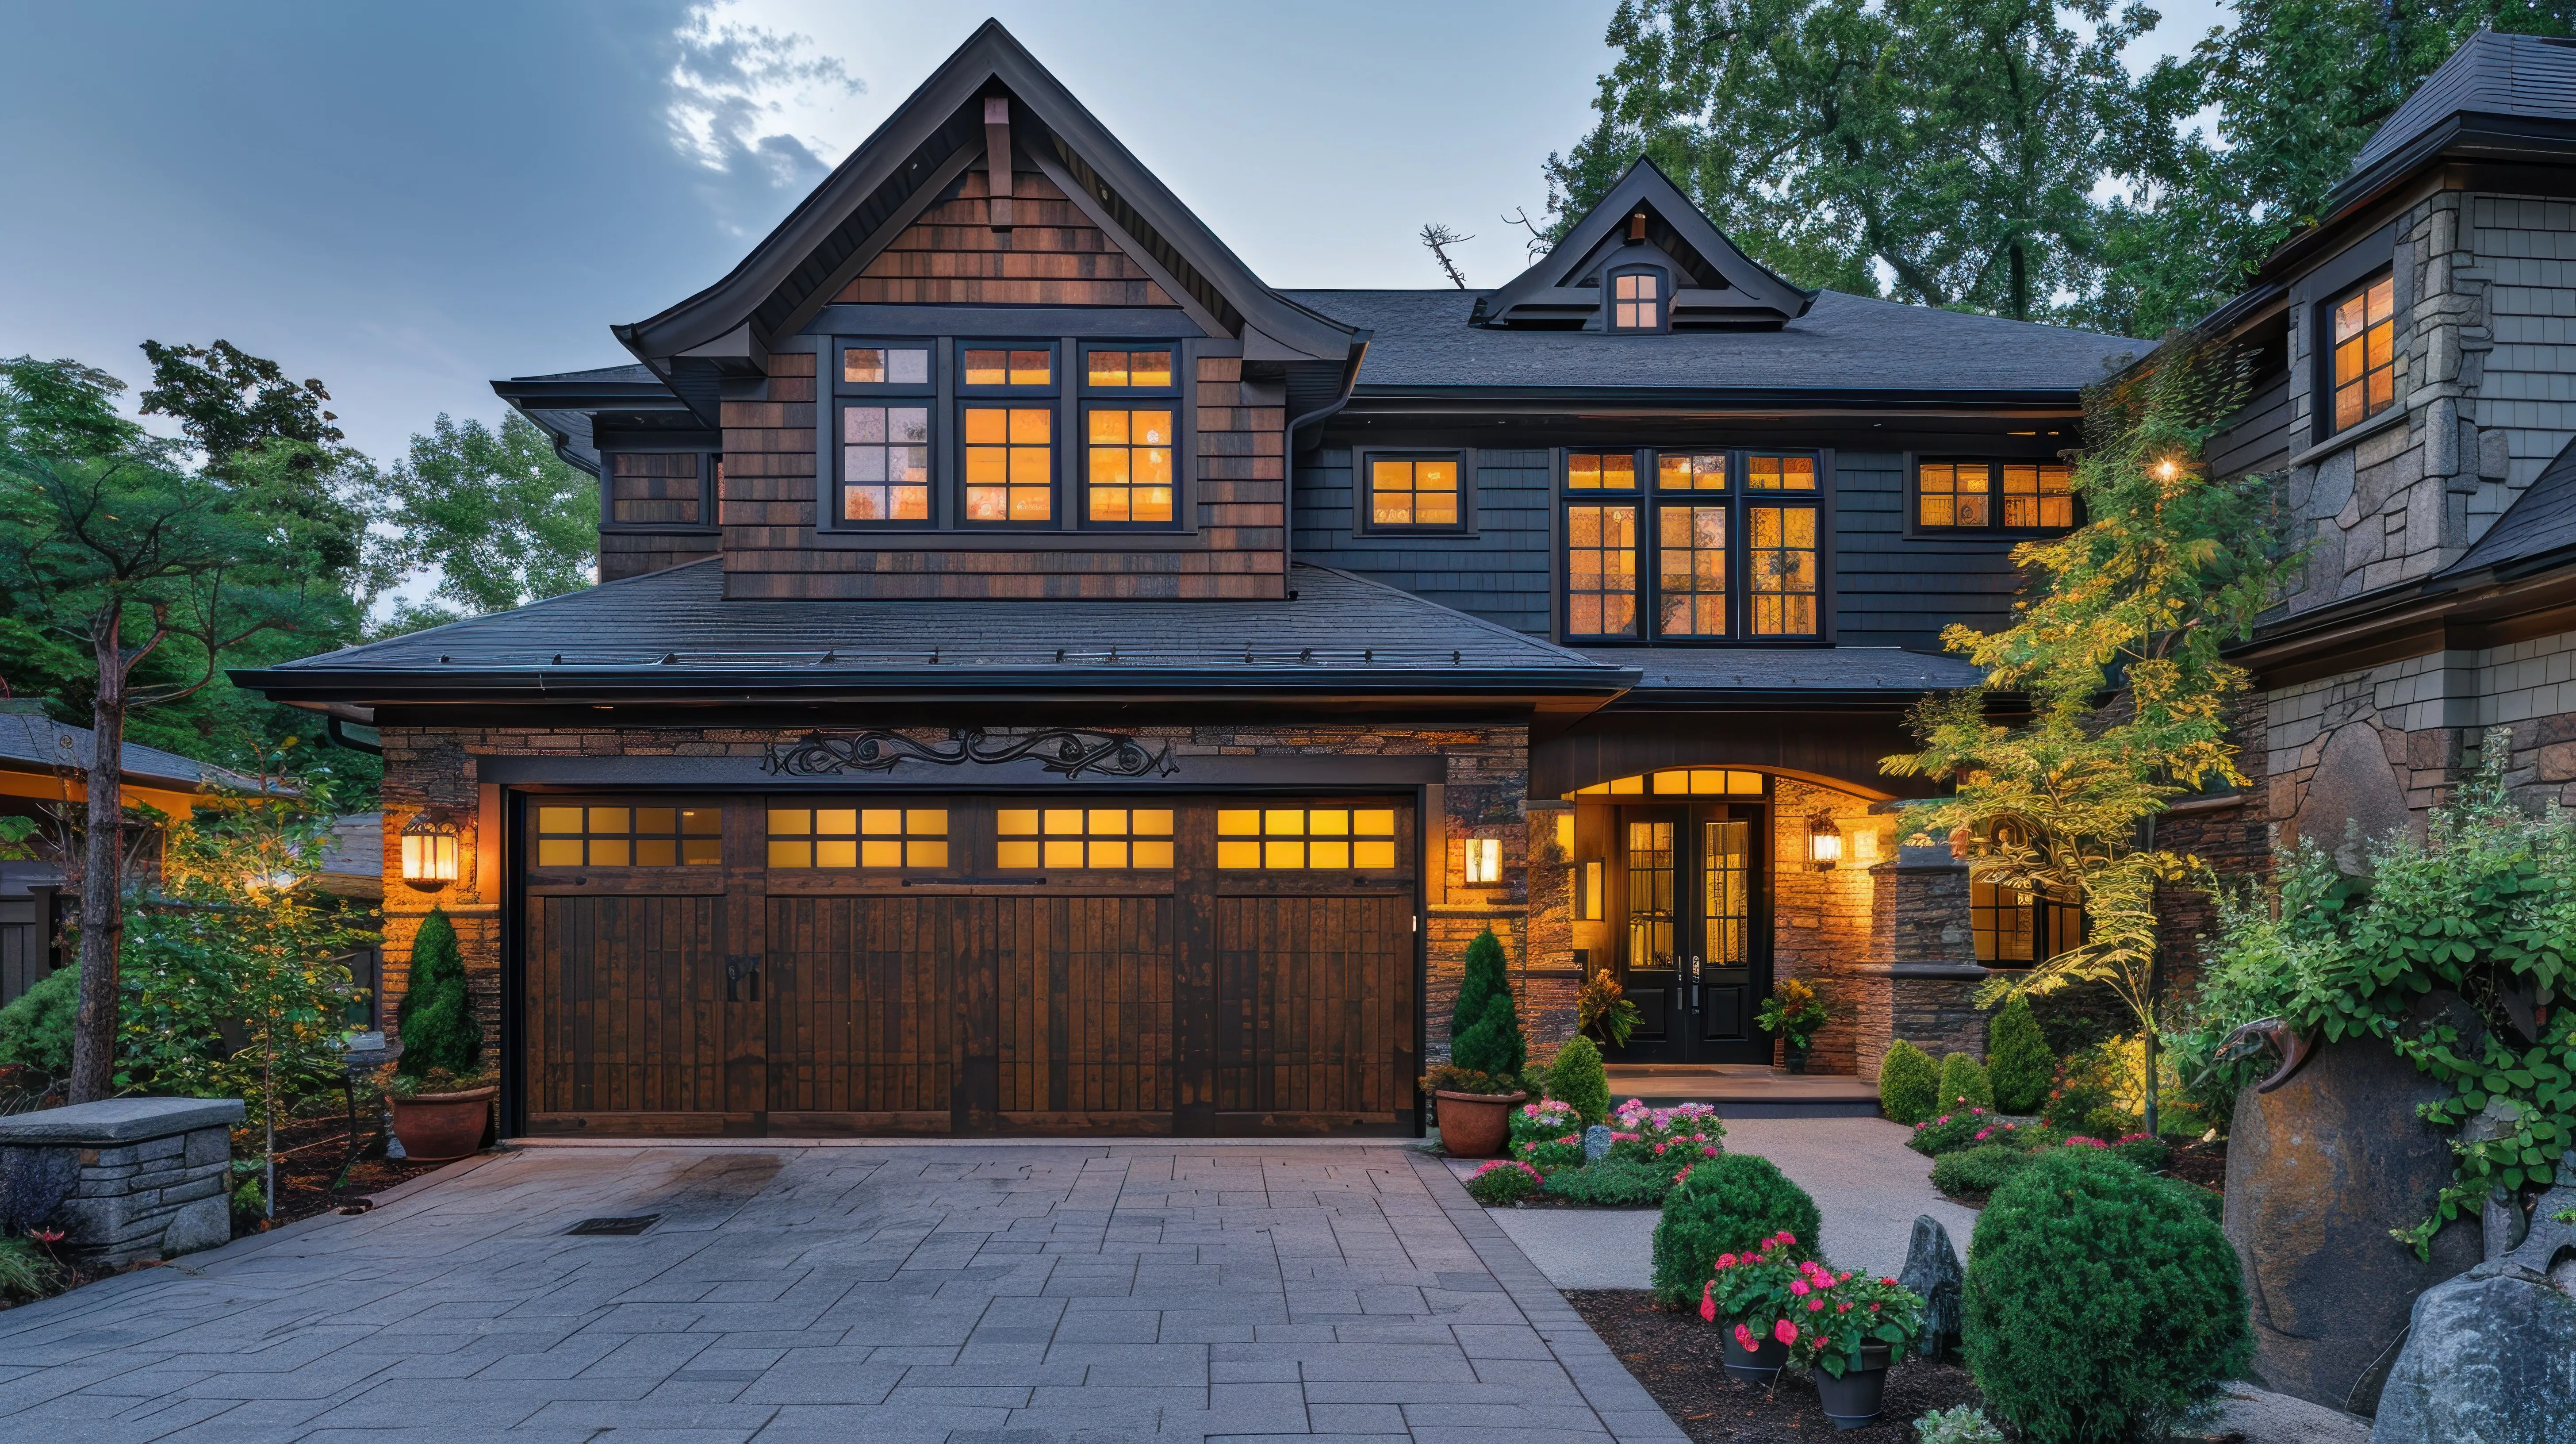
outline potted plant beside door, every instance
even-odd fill
[[[467,1157],[479,1149],[497,1090],[482,1065],[482,1030],[472,1011],[455,931],[442,909],[432,909],[415,936],[409,985],[396,1014],[402,1052],[382,1075],[395,1133],[407,1157],[425,1162]]]
[[[1527,1061],[1527,1050],[1506,976],[1504,951],[1491,929],[1481,932],[1468,946],[1450,1029],[1451,1058],[1423,1081],[1434,1096],[1443,1149],[1454,1157],[1482,1158],[1498,1156],[1507,1141],[1510,1109],[1528,1095],[1517,1083]]]
[[[1798,979],[1784,979],[1776,984],[1770,997],[1764,1000],[1757,1011],[1756,1026],[1782,1038],[1784,1063],[1789,1074],[1805,1074],[1809,1042],[1828,1020],[1827,1010],[1810,985]]]

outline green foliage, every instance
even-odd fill
[[[2027,1150],[2053,1142],[2061,1135],[2043,1126],[2011,1123],[1985,1110],[1972,1108],[1963,1112],[1941,1115],[1916,1126],[1906,1146],[1927,1156],[1935,1157],[1989,1143],[2001,1144]]]
[[[1575,1203],[1608,1208],[1642,1208],[1660,1205],[1673,1188],[1673,1170],[1629,1159],[1607,1158],[1580,1167],[1560,1169],[1547,1175],[1545,1192]]]
[[[23,1238],[0,1238],[0,1297],[27,1299],[41,1298],[50,1293],[63,1274],[59,1266],[34,1240]]]
[[[2178,1053],[2209,1058],[2218,1088],[2241,1086],[2259,1062],[2219,1060],[2214,1041],[2239,1024],[2270,1016],[2326,1040],[2377,1038],[2452,1091],[2452,1097],[2423,1109],[2427,1121],[2452,1129],[2495,1104],[2500,1136],[2459,1146],[2457,1172],[2425,1220],[2398,1235],[2422,1253],[2442,1223],[2476,1211],[2490,1194],[2544,1184],[2576,1140],[2576,1009],[2526,1010],[2518,1022],[2512,999],[2564,998],[2576,989],[2576,821],[2553,803],[2535,817],[2516,806],[2506,780],[2512,733],[2501,727],[2486,734],[2478,769],[2429,820],[2422,843],[2399,830],[2372,845],[2370,891],[2359,903],[2333,906],[2332,862],[2307,844],[2281,859],[2278,905],[2242,896],[2223,909],[2196,1012],[2174,1043]],[[2436,989],[2460,994],[2480,1013],[2486,1037],[2477,1044],[2447,1019],[2411,1025],[2418,999]]]
[[[464,1077],[476,1074],[483,1042],[481,1027],[473,1013],[454,927],[442,908],[434,908],[421,924],[414,941],[408,988],[397,1012],[397,1026],[403,1049],[397,1070],[417,1079],[436,1067]]]
[[[2022,1147],[1989,1143],[1938,1156],[1930,1173],[1934,1188],[1951,1197],[1973,1200],[1989,1194],[2034,1161],[2034,1153]]]
[[[1880,1064],[1879,1093],[1883,1115],[1891,1121],[1909,1126],[1927,1121],[1939,1111],[1940,1094],[1938,1068],[1929,1055],[1906,1040],[1894,1040]]]
[[[142,349],[153,368],[154,384],[140,395],[142,413],[175,417],[190,441],[218,462],[275,438],[318,446],[341,442],[344,433],[331,424],[337,418],[322,408],[331,398],[319,380],[292,382],[275,362],[250,355],[220,339],[208,347],[144,341]]]
[[[1601,1054],[1590,1039],[1577,1035],[1561,1048],[1547,1071],[1547,1096],[1574,1107],[1585,1125],[1602,1123],[1610,1113],[1611,1097]]]
[[[74,1021],[78,1003],[78,972],[73,966],[53,970],[0,1010],[0,1065],[27,1069],[31,1090],[40,1094],[52,1091],[68,1079],[71,1069]]]
[[[2005,1444],[2004,1436],[1979,1408],[1963,1404],[1948,1409],[1928,1412],[1915,1421],[1917,1444]]]
[[[1451,1061],[1456,1067],[1488,1073],[1518,1075],[1527,1065],[1527,1049],[1508,984],[1504,949],[1491,929],[1481,932],[1467,947],[1458,995],[1451,1022]]]
[[[2043,1444],[2158,1440],[2251,1361],[2250,1329],[2237,1257],[2215,1223],[2178,1191],[2104,1150],[2060,1147],[2040,1154],[1996,1190],[1977,1222],[1965,1271],[1965,1352],[1990,1411],[2025,1437]]]
[[[2016,995],[1990,1021],[1987,1071],[1996,1109],[2011,1114],[2033,1114],[2047,1094],[2056,1064],[2027,996]]]
[[[2064,537],[2018,545],[2013,560],[2038,578],[2009,628],[1990,634],[1953,624],[1944,641],[1984,671],[1979,686],[1926,700],[1914,719],[1922,751],[1883,759],[1889,773],[1957,781],[1952,796],[1921,808],[1922,826],[1971,847],[1979,881],[2082,903],[2086,938],[2025,973],[1998,975],[1978,995],[1984,1005],[2091,981],[2112,987],[2149,1037],[2161,1026],[2156,888],[2187,876],[2197,863],[2153,843],[2153,820],[2175,798],[2216,780],[2242,785],[2229,720],[2249,678],[2220,648],[2249,634],[2282,563],[2272,554],[2269,481],[2259,476],[2213,480],[2197,462],[2209,437],[2242,406],[2249,356],[2224,343],[2183,336],[2170,339],[2150,365],[2087,392],[2086,441],[2072,480],[2086,523]],[[1998,692],[2018,692],[2029,699],[2029,721],[1997,726],[1988,707]],[[2145,1112],[2155,1119],[2152,1072]]]
[[[1846,1271],[1836,1273],[1819,1264],[1809,1266],[1806,1280],[1811,1290],[1806,1302],[1824,1307],[1791,1311],[1799,1330],[1790,1352],[1793,1361],[1835,1377],[1862,1365],[1864,1348],[1884,1345],[1896,1359],[1904,1357],[1924,1326],[1924,1299],[1891,1278],[1875,1278]]]
[[[1479,1204],[1488,1207],[1507,1206],[1538,1193],[1542,1185],[1541,1175],[1534,1169],[1518,1161],[1500,1160],[1483,1165],[1465,1184],[1470,1196]]]
[[[1696,1302],[1719,1254],[1753,1249],[1780,1232],[1788,1233],[1801,1256],[1814,1257],[1820,1250],[1821,1218],[1813,1199],[1766,1159],[1750,1154],[1725,1153],[1699,1162],[1665,1200],[1662,1215],[1653,1234],[1652,1287],[1659,1303],[1671,1308]]]
[[[1611,1046],[1626,1046],[1641,1015],[1635,1003],[1624,996],[1624,988],[1607,968],[1597,970],[1579,989],[1576,998],[1578,1031],[1594,1034]]]
[[[2149,1172],[2158,1172],[2170,1165],[2172,1158],[2172,1149],[2161,1140],[2145,1134],[2130,1134],[2120,1136],[2111,1143],[2112,1152]]]
[[[385,478],[395,536],[382,561],[391,570],[438,575],[434,596],[479,615],[582,589],[595,575],[599,501],[596,481],[562,461],[543,432],[513,410],[495,431],[472,419],[458,425],[442,413],[429,434],[412,436],[408,458],[392,467]],[[396,631],[457,619],[454,614],[432,609],[409,616]]]
[[[69,359],[43,361],[25,355],[0,361],[0,453],[67,458],[101,458],[122,451],[142,438],[142,429],[116,412],[114,398],[125,390],[124,383],[106,372]]]
[[[1993,1106],[1992,1089],[1984,1066],[1971,1054],[1953,1052],[1943,1060],[1939,1077],[1939,1106],[1945,1111],[1974,1110],[1990,1110]]]
[[[1782,1037],[1790,1051],[1803,1051],[1828,1020],[1827,1010],[1810,985],[1799,979],[1784,979],[1775,984],[1770,996],[1764,999],[1757,1009],[1756,1024],[1762,1030]]]
[[[2158,141],[2198,104],[2190,84],[2133,82],[2120,58],[2155,17],[2094,0],[2060,11],[2015,0],[1879,5],[1855,0],[1630,0],[1617,8],[1605,38],[1619,55],[1599,87],[1594,131],[1545,165],[1560,230],[1604,193],[1643,151],[1753,256],[1795,282],[1877,296],[1883,266],[1896,299],[2034,319],[2054,315],[2056,295],[2091,291],[2095,232],[2105,214],[2092,195],[2104,174],[2133,174],[2172,147]]]

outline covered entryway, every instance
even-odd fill
[[[520,1025],[524,1127],[529,1134],[1192,1133],[1412,1132],[1419,1019],[1414,810],[1409,797],[1177,797],[1045,794],[804,793],[763,797],[527,796],[521,802],[525,1009]]]

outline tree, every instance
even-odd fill
[[[1877,296],[1883,267],[1895,298],[2037,320],[2058,314],[2057,294],[2089,290],[2103,209],[2092,197],[2105,174],[2143,173],[2165,157],[2175,120],[2194,109],[2196,89],[2175,73],[2132,82],[2119,56],[2158,19],[2152,10],[2092,0],[2066,8],[2090,34],[2061,24],[2058,6],[2026,0],[1622,0],[1606,36],[1621,55],[1601,81],[1593,133],[1545,166],[1559,231],[1598,199],[1640,151],[1653,159],[1754,257],[1796,282]]]
[[[322,408],[331,398],[319,379],[293,383],[273,360],[248,355],[220,338],[209,347],[145,341],[141,346],[154,371],[154,385],[140,394],[142,412],[177,418],[185,435],[219,468],[236,455],[272,439],[286,439],[317,448],[339,444],[345,436],[333,423],[337,417]]]
[[[1481,932],[1468,946],[1451,1025],[1451,1063],[1458,1068],[1488,1074],[1517,1076],[1526,1066],[1527,1051],[1507,977],[1505,951],[1491,929]]]
[[[404,1049],[396,1066],[404,1077],[421,1078],[440,1068],[464,1080],[477,1075],[482,1047],[482,1031],[472,1009],[457,936],[444,910],[435,908],[422,922],[414,940],[409,983],[397,1012],[397,1030]]]
[[[0,455],[0,589],[12,618],[28,631],[71,640],[91,659],[95,684],[80,867],[81,998],[70,1094],[75,1103],[109,1096],[117,1029],[117,957],[123,924],[124,816],[120,763],[128,713],[190,696],[215,681],[224,654],[265,633],[316,629],[331,617],[332,574],[316,555],[304,521],[255,484],[234,486],[175,467],[166,448],[133,439],[110,451],[72,449],[63,438],[104,437],[114,429],[94,419],[17,428],[18,444]],[[105,412],[111,392],[93,374],[70,394],[81,404]],[[185,651],[188,665],[178,675],[154,675],[146,669],[163,650]]]
[[[387,559],[391,569],[439,574],[433,595],[477,614],[500,611],[589,586],[595,574],[599,504],[598,482],[560,460],[544,432],[513,411],[495,431],[472,419],[458,425],[442,413],[429,435],[413,435],[407,460],[392,467],[385,481],[392,505],[387,518],[400,533]],[[415,616],[415,625],[452,619],[444,614]]]
[[[2018,545],[2013,560],[2038,576],[2009,628],[1989,634],[1954,623],[1943,640],[1986,671],[1979,686],[1924,701],[1913,724],[1922,750],[1883,759],[1886,772],[1955,782],[1954,794],[1926,810],[1923,827],[1947,832],[1983,881],[2081,899],[2085,940],[2023,974],[2000,974],[1979,993],[1981,1006],[2089,981],[2105,982],[2135,1016],[2147,1045],[2146,1125],[2155,1128],[2158,1006],[2156,886],[2188,876],[2197,863],[2155,845],[2153,821],[2170,800],[2216,779],[2243,786],[2230,733],[2231,704],[2248,688],[2247,674],[2221,656],[2222,644],[2248,635],[2284,564],[2271,545],[2268,478],[2210,479],[2198,463],[2204,442],[2244,402],[2249,359],[2221,343],[2186,334],[2170,338],[2148,363],[2087,393],[2086,443],[2072,477],[2086,523],[2064,537]],[[1994,703],[2015,692],[2028,699],[2027,721],[1997,722]]]

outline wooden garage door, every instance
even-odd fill
[[[528,1120],[531,1131],[671,1131],[692,1126],[793,1136],[861,1133],[1410,1130],[1415,1066],[1412,812],[1386,799],[1181,799],[1057,793],[1034,797],[807,795],[722,800],[720,825],[696,824],[722,847],[694,864],[665,850],[617,875],[532,827],[531,848],[557,843],[551,864],[530,869]],[[643,818],[637,799],[546,799],[557,822],[624,805]]]

